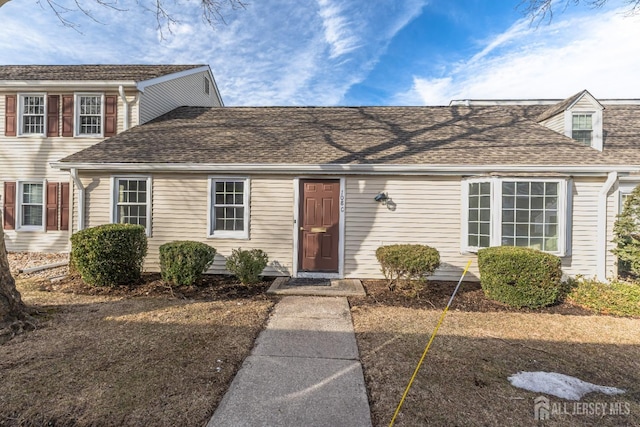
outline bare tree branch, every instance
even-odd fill
[[[118,0],[68,0],[68,4],[62,2],[65,0],[35,0],[44,9],[50,9],[63,26],[74,29],[80,33],[80,24],[75,17],[70,17],[78,11],[95,23],[105,25],[105,23],[98,20],[90,7],[97,6],[119,12],[124,12],[129,10],[118,6]],[[180,7],[176,0],[136,0],[138,6],[154,14],[156,22],[156,27],[161,39],[165,39],[165,31],[172,34],[172,27],[179,23],[178,14],[171,6]],[[203,21],[213,28],[220,24],[226,24],[225,16],[231,11],[245,9],[249,5],[243,0],[197,0]],[[0,0],[1,7],[11,0]]]
[[[603,7],[609,0],[521,0],[515,9],[521,9],[525,15],[530,17],[532,24],[538,25],[546,22],[547,24],[551,22],[556,8],[561,7],[563,11],[572,6],[577,6],[581,4],[591,8],[596,9]],[[628,7],[628,9],[624,15],[631,16],[640,13],[640,0],[624,0]]]

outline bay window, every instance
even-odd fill
[[[464,251],[474,252],[481,248],[492,246],[513,246],[528,247],[563,256],[566,251],[567,209],[570,195],[569,187],[565,179],[533,178],[492,178],[469,179],[463,182],[463,226],[462,247]]]

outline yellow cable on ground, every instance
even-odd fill
[[[439,328],[442,323],[451,304],[473,260],[469,260],[456,287],[449,300],[443,312],[440,317],[438,322],[422,355],[406,388],[390,422],[389,427],[393,427],[397,416],[399,413],[406,397],[413,383],[422,364]]]

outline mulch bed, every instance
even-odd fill
[[[258,299],[269,299],[265,292],[272,283],[272,278],[265,277],[262,282],[248,286],[241,285],[235,277],[222,275],[204,275],[191,286],[181,286],[171,287],[164,282],[159,273],[144,273],[140,281],[130,285],[109,287],[91,286],[84,283],[80,277],[67,277],[59,281],[43,280],[38,283],[38,290],[45,291],[69,293],[84,295],[95,295],[121,297],[145,297],[149,296],[177,298],[199,300],[226,300],[239,298]]]
[[[444,309],[452,294],[458,282],[442,281],[429,281],[419,291],[407,285],[390,292],[385,280],[362,280],[367,297],[349,297],[351,306],[392,306],[421,309]],[[524,313],[528,312],[569,315],[593,315],[591,311],[585,309],[567,302],[562,302],[555,305],[539,309],[515,308],[487,299],[482,290],[479,282],[463,282],[455,297],[450,309],[471,312],[517,312]]]

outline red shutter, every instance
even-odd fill
[[[4,229],[15,229],[15,215],[16,193],[16,182],[4,182]]]
[[[72,137],[74,134],[74,106],[73,95],[62,95],[62,137]]]
[[[46,191],[46,231],[54,231],[58,229],[58,193],[59,183],[47,183]]]
[[[70,186],[68,182],[60,184],[61,188],[60,215],[60,230],[69,230],[69,218],[70,196]]]
[[[5,100],[5,136],[16,136],[17,124],[17,95],[6,95]]]
[[[59,103],[60,95],[49,95],[47,101],[47,137],[55,137],[59,136]]]
[[[115,136],[117,132],[117,96],[110,95],[105,97],[105,112],[104,135],[106,137]]]

